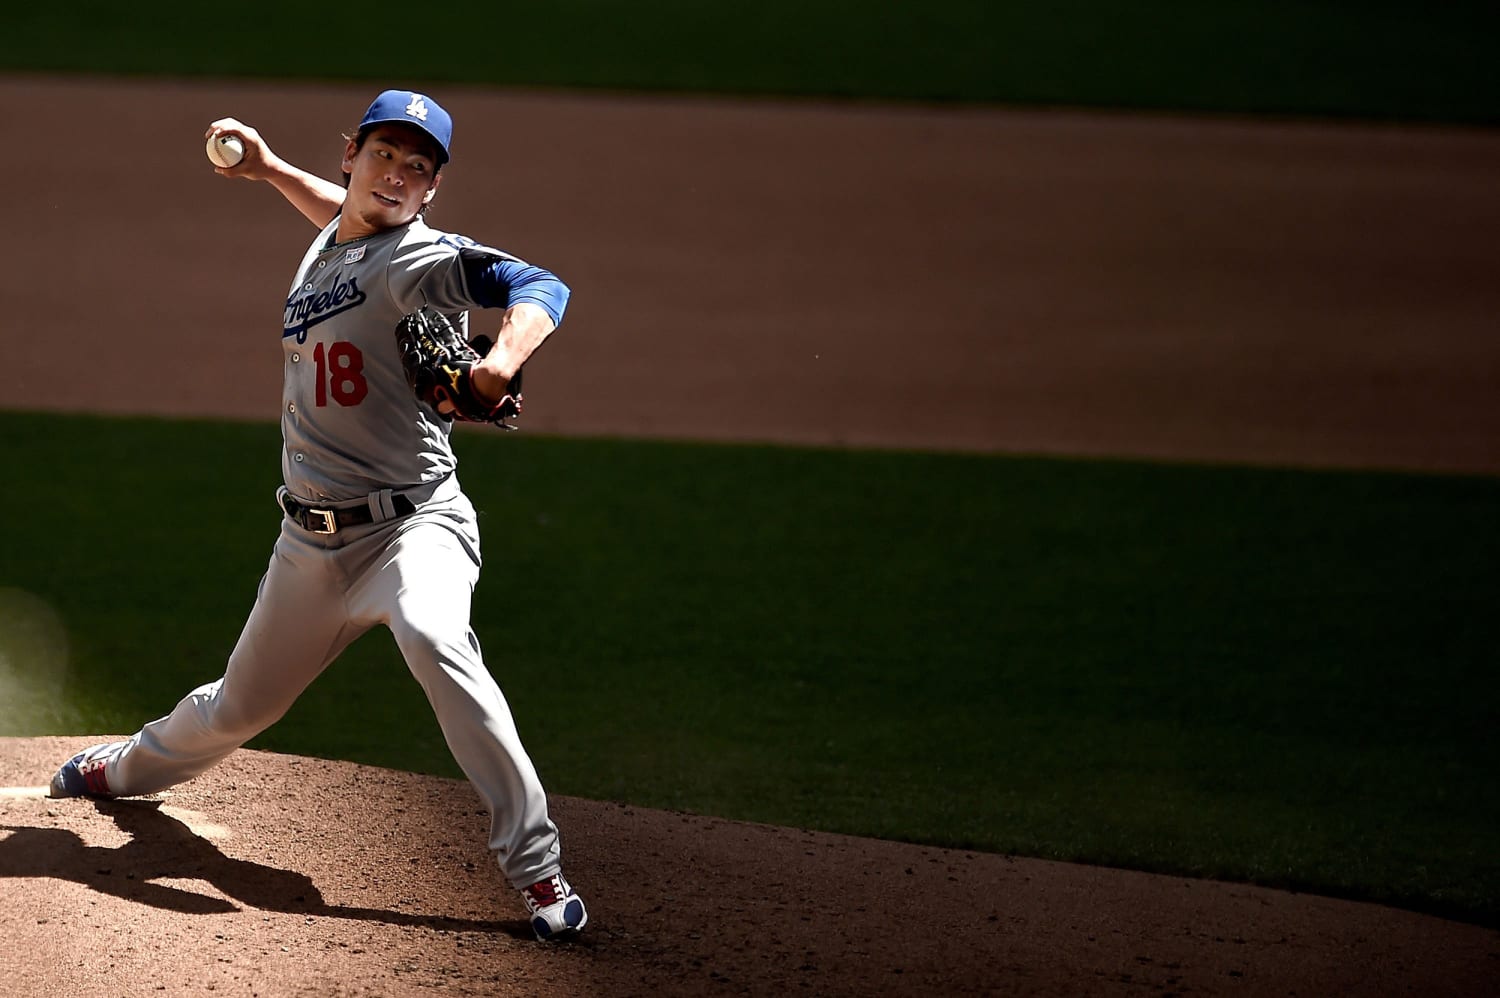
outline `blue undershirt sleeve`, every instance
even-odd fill
[[[549,271],[515,259],[501,258],[488,254],[463,252],[461,258],[468,289],[475,302],[485,308],[507,308],[522,302],[530,302],[543,308],[557,325],[561,325],[570,294],[569,287]]]

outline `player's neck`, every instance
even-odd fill
[[[409,225],[416,220],[417,216],[395,225],[374,222],[350,211],[346,200],[345,207],[341,212],[334,237],[336,244],[353,241]]]
[[[362,219],[352,217],[346,212],[340,215],[338,226],[335,233],[335,242],[340,243],[348,242],[366,237],[375,234],[379,229]]]

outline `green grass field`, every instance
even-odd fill
[[[430,85],[443,81],[530,87],[563,87],[1122,107],[1500,123],[1500,75],[1493,70],[1493,42],[1500,33],[1500,6],[1467,0],[1431,5],[1382,0],[1354,5],[1333,2],[1208,4],[1171,0],[1126,4],[1097,0],[1026,4],[971,0],[911,0],[875,5],[838,0],[705,4],[682,0],[563,0],[524,10],[498,5],[445,5],[418,9],[390,0],[371,0],[357,9],[265,0],[249,18],[242,8],[167,1],[143,16],[138,8],[83,0],[65,5],[30,4],[9,13],[0,45],[0,67],[24,71],[360,79]],[[395,66],[376,25],[429,40],[402,44]]]
[[[463,433],[461,476],[480,509],[487,556],[475,626],[551,791],[858,834],[1293,886],[1500,923],[1494,649],[1500,644],[1500,480],[948,455],[556,439]],[[272,425],[0,415],[0,464],[46,470],[41,501],[10,521],[0,571],[0,635],[10,635],[11,705],[44,701],[46,710],[0,710],[0,734],[132,730],[220,671],[247,612],[277,528],[278,434]],[[256,746],[457,776],[419,691],[383,630],[361,639]],[[67,635],[66,677],[27,674],[15,647],[42,606]],[[26,692],[52,682],[58,697]]]

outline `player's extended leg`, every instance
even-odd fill
[[[221,679],[193,690],[168,715],[145,726],[116,753],[104,771],[109,794],[119,796],[153,793],[201,774],[283,716],[300,694],[362,630],[349,624],[327,551],[297,536],[297,528],[284,525],[251,612]]]
[[[355,589],[358,605],[379,613],[389,626],[410,669],[429,699],[452,755],[489,808],[492,818],[489,844],[504,875],[519,889],[558,875],[560,864],[558,831],[548,816],[546,796],[534,767],[521,742],[505,697],[483,662],[477,640],[470,627],[470,602],[479,569],[464,543],[446,526],[429,521],[404,530],[382,554],[377,571],[366,576],[368,584]]]

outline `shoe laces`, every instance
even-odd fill
[[[559,874],[524,888],[521,892],[528,906],[533,913],[539,910],[559,903],[568,892],[568,888]]]

